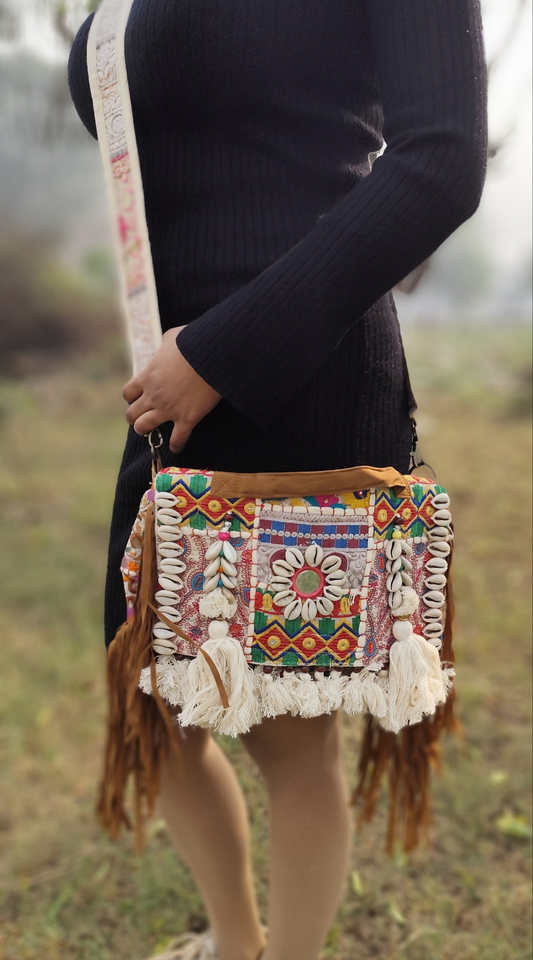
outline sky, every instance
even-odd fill
[[[531,0],[529,0],[520,27],[504,59],[496,69],[491,79],[489,109],[491,137],[496,141],[507,135],[506,145],[499,155],[491,162],[481,208],[476,215],[477,225],[481,228],[486,243],[495,259],[503,265],[525,261],[531,247],[532,170],[531,153],[532,134],[531,125]],[[27,8],[24,18],[24,33],[20,46],[46,59],[65,60],[66,52],[43,13],[42,0],[16,0]],[[519,0],[483,0],[485,41],[489,61],[509,26],[510,12]]]

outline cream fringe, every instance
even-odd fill
[[[452,684],[453,671],[449,665],[441,665],[437,650],[423,638],[412,633],[406,640],[391,645],[390,670],[379,675],[366,668],[348,677],[332,669],[328,676],[319,673],[316,680],[310,673],[276,667],[269,673],[264,672],[261,665],[250,668],[238,643],[231,638],[207,641],[203,646],[216,664],[227,692],[230,706],[224,711],[213,675],[204,657],[182,660],[164,656],[157,657],[156,666],[159,693],[170,705],[182,707],[180,725],[209,726],[221,733],[235,737],[246,732],[264,718],[289,713],[307,718],[327,714],[342,707],[348,714],[369,713],[376,717],[386,730],[397,732],[404,726],[420,722],[424,716],[434,714],[437,706],[445,701]],[[139,686],[145,694],[152,694],[150,667],[142,671]]]

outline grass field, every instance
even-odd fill
[[[163,821],[151,823],[146,853],[137,857],[130,835],[113,844],[100,831],[93,819],[95,784],[99,772],[104,714],[104,658],[101,639],[101,602],[109,509],[125,430],[119,381],[98,364],[30,382],[0,383],[0,474],[2,683],[0,760],[2,772],[0,908],[2,960],[140,960],[184,929],[203,929],[206,916],[190,875],[171,850]],[[436,818],[432,848],[390,860],[382,853],[384,814],[354,842],[352,873],[323,957],[335,960],[531,960],[530,659],[530,487],[529,334],[524,328],[467,330],[459,328],[407,331],[406,346],[420,408],[420,431],[426,455],[452,494],[456,532],[458,707],[465,737],[445,744],[445,772],[434,789]],[[260,899],[265,912],[268,868],[265,794],[257,773],[237,742],[223,740],[235,762],[249,801]],[[347,770],[355,772],[359,720],[345,719]]]

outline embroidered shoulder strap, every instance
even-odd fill
[[[141,371],[161,342],[161,329],[152,259],[145,212],[143,188],[125,63],[124,36],[133,0],[103,0],[94,18],[89,34],[87,52],[88,70],[98,136],[110,196],[118,246],[125,313],[132,354],[134,372]]]

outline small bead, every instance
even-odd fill
[[[227,531],[223,530],[219,532],[218,536],[220,540],[229,540],[230,538],[229,534]]]
[[[402,539],[402,532],[399,530],[394,530],[392,534],[392,538],[395,539]]]
[[[271,674],[273,671],[273,667],[270,665],[264,665],[263,668],[263,672],[267,674]]]

